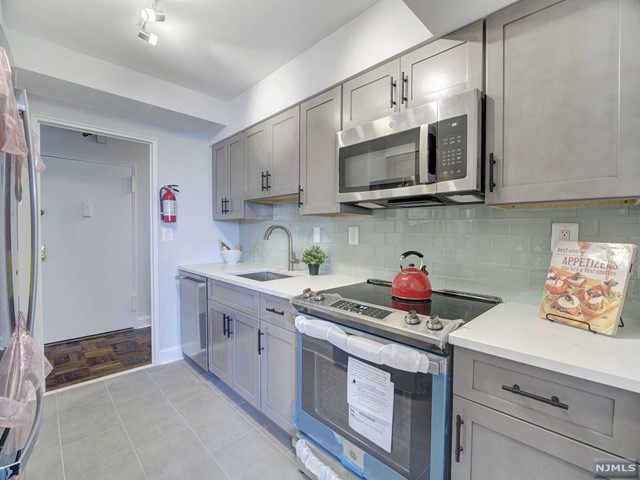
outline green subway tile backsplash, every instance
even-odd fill
[[[303,250],[312,245],[314,227],[321,227],[321,248],[328,252],[329,259],[320,272],[392,279],[398,269],[398,256],[406,250],[417,250],[422,252],[434,286],[502,296],[506,300],[535,304],[540,300],[551,255],[551,224],[555,222],[580,223],[580,239],[588,241],[640,243],[640,207],[610,207],[531,210],[522,209],[504,210],[482,206],[413,208],[375,211],[370,217],[325,217],[299,216],[295,205],[275,205],[273,222],[249,222],[240,224],[240,239],[244,247],[244,260],[266,263],[285,269],[287,262],[287,243],[285,235],[277,232],[267,242],[262,239],[268,225],[279,223],[287,226],[293,234],[295,252],[299,258]],[[627,302],[640,303],[640,270],[634,266]],[[360,245],[348,246],[348,230],[349,226],[359,226]],[[297,269],[307,269],[302,263]]]

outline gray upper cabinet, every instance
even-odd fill
[[[366,210],[353,206],[336,203],[335,198],[337,181],[336,160],[336,133],[341,130],[341,87],[338,86],[303,103],[300,108],[300,177],[299,214],[324,215],[347,213],[359,213],[370,214],[370,210]]]
[[[343,128],[345,129],[380,118],[390,115],[399,111],[398,98],[398,84],[400,68],[400,61],[397,59],[380,66],[348,81],[343,84]]]
[[[635,197],[640,195],[640,164],[638,157],[640,146],[640,4],[637,0],[526,0],[503,10],[487,19],[487,151],[488,167],[486,201],[490,204],[507,204]]]
[[[266,190],[266,174],[269,164],[268,129],[267,120],[243,132],[244,133],[245,153],[245,199],[249,200],[263,197]]]
[[[296,332],[280,326],[262,320],[261,325],[261,345],[264,349],[260,353],[261,395],[261,411],[269,418],[291,434],[294,430],[292,422],[293,408],[295,397],[295,374],[296,343],[297,337]]]
[[[522,480],[557,479],[570,480],[589,480],[594,478],[592,471],[594,459],[616,459],[612,455],[568,438],[454,395],[453,404],[452,429],[453,436],[452,449],[451,480],[511,480],[515,478]]]
[[[243,166],[244,158],[242,133],[213,146],[213,216],[214,220],[236,220],[244,218],[243,181]]]
[[[233,344],[232,353],[232,379],[230,386],[255,407],[260,408],[258,340],[258,332],[259,321],[255,318],[230,309],[231,323],[229,327]]]
[[[274,197],[278,197],[297,194],[299,178],[299,106],[295,106],[245,131],[245,199],[252,200]]]
[[[446,96],[464,92],[473,89],[483,90],[483,22],[479,21],[449,35],[415,50],[401,57],[400,62],[402,84],[400,88],[401,99],[400,103],[406,108],[412,108],[438,99]]]
[[[343,128],[346,129],[393,114],[397,112],[436,100],[444,96],[458,93],[473,89],[483,90],[483,22],[479,21],[367,72],[343,84]]]

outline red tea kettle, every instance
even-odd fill
[[[428,273],[424,265],[423,260],[424,256],[420,252],[414,251],[408,251],[401,254],[399,263],[401,270],[395,277],[392,284],[392,295],[401,299],[416,300],[427,300],[431,298],[432,292],[431,284],[428,278]],[[415,268],[413,264],[409,264],[408,268],[403,267],[402,262],[405,258],[412,255],[417,256],[420,260],[420,268]]]

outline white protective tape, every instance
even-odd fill
[[[349,335],[336,325],[327,321],[309,318],[301,315],[296,317],[295,326],[300,333],[322,340],[325,340],[350,354],[379,365],[386,365],[393,368],[413,373],[439,374],[439,365],[431,361],[427,354],[411,348],[395,343],[384,344],[366,338],[353,335]]]
[[[300,459],[307,470],[308,470],[316,476],[317,480],[342,480],[333,470],[318,459],[307,445],[305,439],[299,439],[296,443],[296,455]]]

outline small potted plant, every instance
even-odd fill
[[[313,246],[304,250],[301,261],[309,266],[309,275],[318,275],[319,270],[319,266],[325,262],[328,257],[326,253],[318,246]]]

